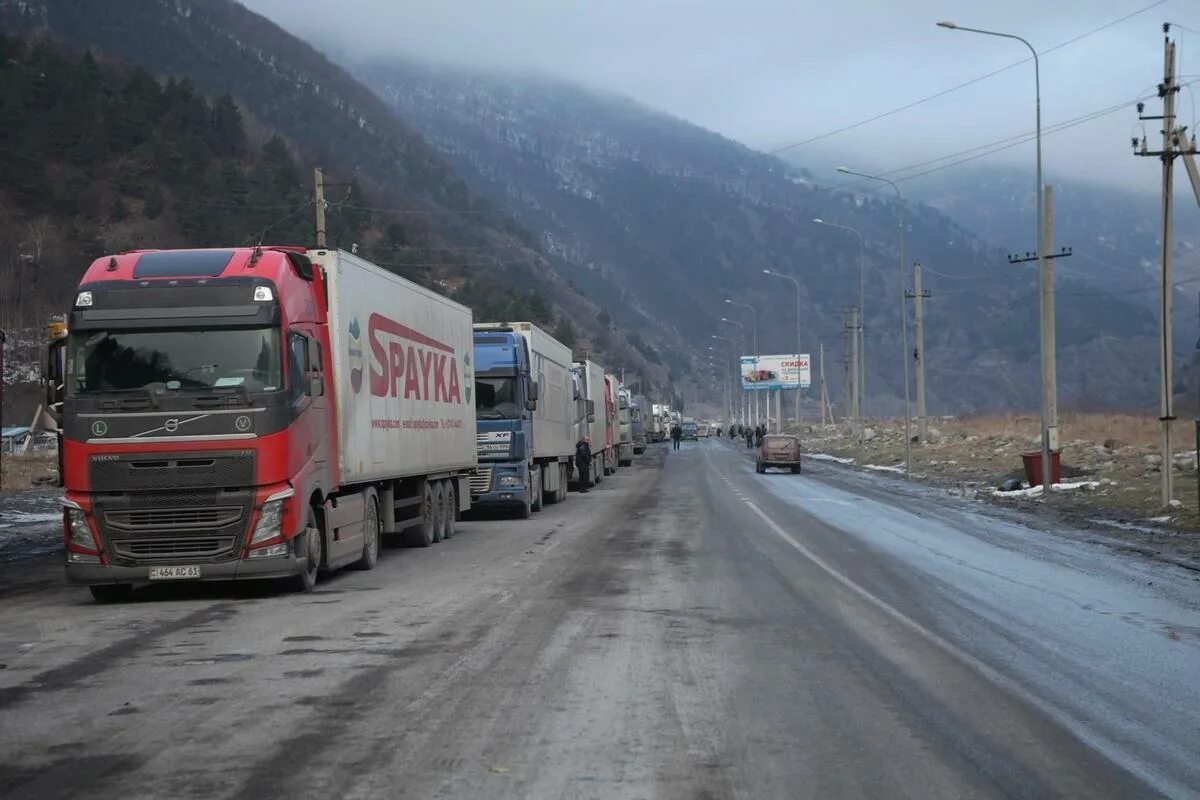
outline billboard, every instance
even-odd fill
[[[779,355],[741,356],[740,363],[741,388],[748,391],[764,390],[808,388],[811,384],[810,354],[798,355]]]

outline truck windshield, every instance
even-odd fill
[[[178,329],[83,331],[71,335],[68,388],[69,395],[126,391],[203,390],[241,387],[247,392],[272,392],[283,388],[279,330],[270,328],[183,330]]]
[[[476,416],[480,419],[514,419],[518,417],[517,392],[517,377],[488,377],[486,378],[476,378]]]

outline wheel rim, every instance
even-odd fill
[[[456,507],[456,502],[455,491],[451,485],[447,484],[444,494],[443,519],[444,538],[450,538],[454,533],[454,528]]]
[[[307,546],[308,552],[308,574],[315,575],[319,567],[321,558],[322,541],[319,528],[315,524],[309,528]]]
[[[379,518],[377,505],[374,501],[370,501],[367,522],[368,526],[366,542],[365,544],[367,552],[368,559],[373,561],[377,557],[379,548]]]

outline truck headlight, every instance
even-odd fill
[[[524,482],[522,476],[518,475],[503,475],[499,481],[499,486],[504,487],[522,487]]]
[[[275,500],[264,503],[251,539],[251,544],[268,540],[279,536],[282,529],[283,507],[283,500]]]
[[[85,514],[79,506],[73,503],[68,504],[64,501],[65,526],[67,530],[68,543],[73,546],[93,553],[98,551],[97,543],[93,536]]]
[[[270,495],[263,504],[250,541],[251,545],[278,537],[282,531],[282,527],[284,511],[283,502],[294,495],[294,490],[288,489]]]

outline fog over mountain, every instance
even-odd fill
[[[1154,192],[1158,175],[1152,163],[1129,155],[1128,138],[1137,127],[1133,101],[1153,90],[1162,71],[1161,23],[1166,20],[1200,30],[1200,6],[1190,0],[1057,2],[960,0],[956,2],[865,0],[841,4],[796,3],[791,0],[616,0],[600,4],[569,0],[523,0],[515,3],[457,0],[421,4],[342,0],[333,14],[329,4],[315,0],[246,0],[246,4],[304,37],[363,56],[403,55],[463,66],[528,70],[619,92],[760,149],[775,149],[837,130],[1029,58],[1020,42],[940,29],[933,23],[951,17],[956,23],[1022,35],[1040,50],[1045,127],[1102,109],[1123,106],[1102,117],[1046,137],[1045,161],[1063,174]],[[913,108],[789,151],[819,166],[829,153],[861,153],[861,160],[889,170],[1033,130],[1033,65],[1023,64]],[[1200,73],[1200,36],[1178,26],[1181,74]],[[988,157],[988,162],[1026,164],[1034,158],[1030,143]],[[1182,114],[1195,117],[1195,102],[1186,90],[1181,96]]]

